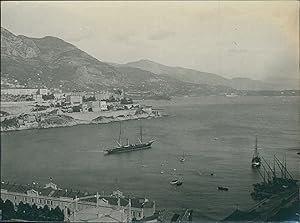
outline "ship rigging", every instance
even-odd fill
[[[140,135],[139,142],[135,144],[131,144],[129,143],[129,139],[127,139],[127,144],[122,144],[121,139],[122,132],[121,121],[120,124],[119,137],[117,142],[118,146],[114,148],[104,150],[105,154],[109,154],[120,153],[129,152],[138,150],[149,149],[152,147],[152,143],[156,140],[149,140],[149,141],[144,143],[143,140],[143,133],[142,126],[140,126]]]

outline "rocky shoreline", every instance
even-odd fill
[[[165,116],[160,113],[156,111],[157,112],[138,114],[130,114],[114,116],[105,116],[101,115],[91,120],[81,120],[64,114],[60,114],[46,113],[37,121],[29,122],[23,122],[25,121],[20,122],[20,116],[9,118],[11,119],[6,119],[1,122],[1,132],[18,131],[22,130],[37,129],[44,129],[60,127],[68,127],[85,124],[104,124],[112,122],[132,120],[157,118]]]

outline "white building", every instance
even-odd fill
[[[98,92],[94,94],[96,100],[100,101],[101,100],[106,100],[110,98],[111,94],[112,93],[106,92]]]
[[[33,89],[17,88],[13,88],[9,89],[1,89],[1,94],[6,95],[4,94],[16,95],[14,96],[21,95],[34,95],[38,94],[38,90],[40,89]]]
[[[33,95],[33,99],[37,102],[40,103],[44,101],[41,94],[37,94],[39,95]]]
[[[46,89],[36,89],[20,88],[11,88],[9,89],[1,89],[1,94],[6,95],[4,94],[16,95],[14,96],[21,95],[35,95],[39,94],[44,95],[48,94],[48,89],[44,88]]]
[[[108,110],[106,101],[100,101],[100,110],[103,111],[107,111]]]
[[[98,195],[97,192],[98,199],[96,199],[96,194],[68,189],[61,189],[57,187],[57,185],[52,182],[48,183],[45,187],[38,186],[36,183],[32,185],[26,185],[14,184],[6,182],[1,182],[1,198],[3,201],[10,200],[14,205],[18,205],[21,201],[25,204],[33,205],[34,204],[38,207],[43,207],[46,205],[51,209],[58,207],[62,210],[68,209],[73,213],[79,213],[83,210],[88,209],[92,210],[91,216],[93,215],[95,207],[103,208],[103,213],[111,213],[110,217],[106,219],[104,215],[102,217],[107,220],[113,216],[117,216],[118,219],[127,218],[124,216],[129,216],[138,220],[144,217],[152,216],[155,212],[155,202],[144,198],[135,198],[127,199],[110,195]],[[87,210],[86,212],[82,211],[82,216],[84,216],[90,212]],[[114,210],[121,212],[118,215]],[[123,210],[124,214],[121,214]]]
[[[45,88],[46,89],[40,89],[38,90],[38,94],[43,95],[47,95],[49,92],[49,90]]]
[[[149,105],[145,106],[142,108],[143,111],[149,114],[152,113],[152,106],[147,106]]]
[[[101,111],[100,105],[100,101],[88,101],[87,104],[88,109],[92,109],[93,112],[96,112]]]
[[[71,105],[78,105],[82,104],[83,100],[83,97],[79,95],[68,95],[66,99],[66,101],[71,103]]]

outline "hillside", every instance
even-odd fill
[[[246,78],[239,78],[227,79],[219,75],[199,71],[180,67],[172,67],[164,65],[148,60],[138,60],[140,61],[130,62],[124,65],[128,66],[146,70],[159,75],[166,75],[177,79],[185,82],[192,83],[213,85],[216,86],[221,85],[240,90],[270,90],[274,88],[271,84],[262,82],[261,81],[253,80]]]
[[[138,91],[149,92],[150,95],[181,95],[208,94],[218,94],[233,90],[223,86],[211,86],[206,83],[199,84],[184,82],[176,78],[161,74],[156,74],[152,72],[129,66],[119,66],[116,64],[110,64],[102,62],[91,56],[73,45],[58,38],[49,36],[41,38],[32,38],[21,35],[17,36],[5,29],[1,27],[1,85],[5,87],[7,83],[13,83],[14,86],[59,88],[64,91],[81,90],[98,90],[109,89],[119,87],[129,91]]]
[[[151,95],[171,96],[194,95],[207,95],[224,94],[230,92],[235,92],[235,90],[231,88],[224,86],[218,85],[220,86],[214,86],[206,84],[197,84],[185,82],[179,80],[170,76],[161,74],[162,75],[158,75],[148,71],[142,70],[138,68],[116,65],[115,69],[122,73],[126,77],[139,83],[130,88],[125,88],[125,90],[129,91],[133,89],[136,91],[147,92]]]
[[[66,90],[79,90],[92,88],[118,86],[121,82],[126,83],[123,76],[113,67],[94,58],[73,45],[55,37],[33,38],[22,36],[17,36],[5,29],[1,27],[1,78],[5,78],[9,80],[13,80],[21,85],[31,87],[40,86],[44,86],[56,88],[62,88]]]

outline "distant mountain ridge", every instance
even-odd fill
[[[148,95],[181,95],[208,94],[231,91],[233,89],[222,86],[218,87],[211,87],[205,84],[197,84],[184,82],[166,75],[158,75],[148,71],[137,68],[126,66],[119,66],[115,64],[110,64],[102,62],[79,49],[75,46],[58,38],[49,36],[41,38],[32,38],[21,35],[17,36],[1,26],[1,85],[4,84],[4,80],[12,82],[20,86],[29,87],[44,87],[61,89],[64,91],[87,91],[102,90],[114,88],[122,88],[128,91],[147,92]]]
[[[181,67],[174,67],[168,66],[148,60],[143,59],[141,60],[124,64],[126,66],[134,67],[149,71],[159,75],[164,74],[182,81],[192,83],[202,84],[217,85],[221,85],[233,88],[239,90],[270,90],[274,89],[274,85],[260,81],[254,80],[247,78],[238,78],[228,79],[216,74],[209,73]]]
[[[1,77],[15,79],[21,84],[33,87],[43,85],[60,88],[60,86],[70,90],[73,89],[86,89],[95,87],[117,85],[123,76],[111,66],[96,59],[79,49],[73,45],[55,37],[32,38],[21,35],[17,36],[5,29],[1,27]]]
[[[248,87],[250,82],[258,88],[265,87],[264,83],[244,78],[228,79],[217,75],[179,67],[170,67],[148,60],[142,60],[125,64],[109,63],[103,62],[89,55],[72,44],[56,37],[48,36],[41,38],[33,38],[22,35],[16,35],[1,26],[1,86],[5,86],[5,81],[9,81],[22,86],[29,87],[39,87],[58,88],[64,91],[87,91],[102,90],[114,88],[122,88],[128,91],[134,91],[147,92],[151,95],[175,95],[224,94],[236,91],[234,85],[244,86],[244,90]]]

